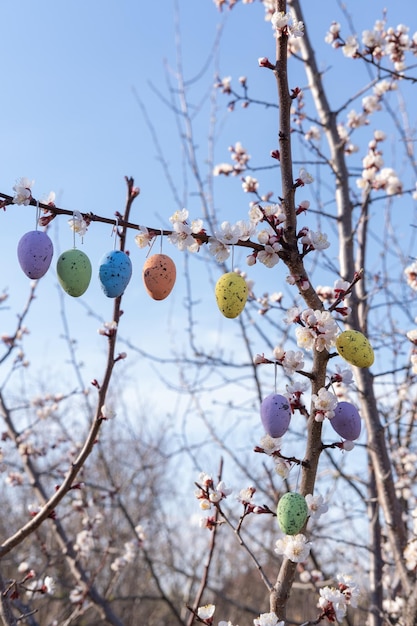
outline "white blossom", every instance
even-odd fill
[[[135,237],[134,239],[139,248],[144,248],[149,245],[151,238],[151,237],[148,230],[146,226],[143,226],[139,225],[139,232]]]
[[[78,234],[82,237],[87,233],[88,225],[79,211],[74,211],[72,217],[68,221],[69,227],[70,225],[71,230]]]
[[[199,618],[203,620],[211,618],[214,614],[215,610],[215,605],[211,604],[208,604],[197,608],[197,614]]]
[[[302,182],[301,183],[302,185],[311,184],[314,180],[314,179],[311,174],[308,173],[306,169],[302,167],[299,171],[298,180]]]
[[[356,36],[348,36],[346,39],[345,43],[342,48],[344,56],[351,58],[354,57],[358,50],[359,46]]]
[[[326,587],[319,589],[320,598],[319,599],[318,606],[324,610],[326,610],[331,606],[334,612],[334,616],[338,622],[342,621],[342,620],[346,614],[347,609],[347,605],[346,598],[342,592],[338,589],[331,587],[326,586]]]
[[[266,613],[260,614],[259,618],[255,618],[253,622],[254,626],[284,626],[284,621],[278,621],[278,618],[274,612],[269,612],[271,613]]]
[[[417,539],[414,539],[407,544],[404,550],[404,557],[406,566],[408,570],[413,571],[417,568]]]
[[[274,438],[267,434],[261,438],[260,442],[260,446],[266,454],[271,455],[275,452],[280,450],[281,446],[281,438]]]
[[[336,408],[338,401],[335,395],[329,391],[325,387],[319,388],[318,394],[312,394],[311,398],[315,411],[315,420],[320,423],[325,418],[331,419],[334,415],[334,409]]]
[[[208,246],[208,250],[210,254],[214,256],[219,263],[223,262],[229,257],[230,253],[230,248],[225,244],[215,238],[211,238]]]
[[[276,546],[274,550],[277,554],[283,555],[290,560],[297,563],[306,561],[310,553],[311,544],[303,534],[299,534],[295,535],[285,535],[283,538],[276,541]]]
[[[264,214],[258,204],[253,204],[250,209],[249,211],[249,215],[250,221],[256,224],[263,220],[264,216]]]
[[[25,177],[21,177],[16,183],[13,187],[15,193],[13,199],[13,204],[24,205],[29,205],[32,198],[31,189],[35,181],[29,179]]]
[[[279,261],[279,256],[271,245],[266,245],[264,250],[260,251],[257,256],[257,259],[267,267],[270,268],[274,267]]]
[[[220,229],[216,229],[214,232],[215,238],[222,243],[227,245],[231,245],[235,244],[239,241],[240,235],[240,227],[235,224],[231,224],[227,221],[223,221],[220,226]]]
[[[259,185],[258,181],[254,177],[248,176],[246,176],[243,180],[242,185],[243,191],[246,193],[255,193],[258,189]]]
[[[414,261],[413,263],[405,268],[404,273],[405,273],[408,285],[414,290],[417,291],[417,261]]]
[[[316,495],[308,494],[305,497],[309,511],[310,519],[318,519],[320,516],[328,511],[328,504],[324,500],[323,496],[319,494]]]

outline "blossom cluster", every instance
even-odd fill
[[[317,285],[316,291],[321,300],[329,305],[333,311],[337,312],[343,317],[349,316],[351,308],[343,303],[348,296],[349,295],[350,283],[341,279],[337,279],[334,283],[333,287]]]
[[[136,540],[125,542],[124,547],[124,551],[122,555],[115,558],[110,567],[114,571],[119,572],[135,560],[137,552],[137,548],[143,545],[145,539],[145,535],[142,525],[135,526]]]
[[[340,36],[341,26],[337,21],[332,23],[325,38],[326,43],[330,44],[335,48],[341,48],[346,57],[354,58],[362,56],[371,56],[376,62],[380,62],[384,58],[388,58],[393,65],[396,72],[400,73],[404,71],[406,67],[405,62],[405,56],[408,51],[417,54],[417,31],[411,37],[409,33],[410,28],[403,24],[396,25],[396,28],[386,26],[386,20],[376,20],[373,30],[363,30],[361,40],[362,48],[357,35],[348,36],[345,40]]]
[[[253,620],[253,626],[284,626],[284,621],[279,621],[274,611],[269,613],[264,613]],[[197,614],[199,621],[208,625],[213,624],[214,614],[217,607],[213,604],[207,604],[197,608]],[[233,626],[232,622],[221,620],[218,624],[218,626]]]
[[[338,574],[337,578],[338,582],[338,587],[331,587],[327,586],[320,589],[319,592],[320,596],[318,606],[322,611],[321,617],[326,617],[330,622],[342,621],[346,614],[348,606],[357,607],[357,602],[360,591],[359,587],[353,580],[351,576]]]
[[[250,160],[250,156],[239,141],[235,143],[235,145],[229,147],[229,151],[235,164],[225,163],[217,164],[213,170],[213,175],[216,176],[223,175],[227,176],[231,175],[235,176],[240,174],[244,172],[247,166],[248,161]]]
[[[381,150],[379,148],[379,143],[385,139],[385,133],[377,129],[374,133],[374,138],[368,143],[368,151],[362,161],[363,168],[361,178],[357,179],[357,184],[359,188],[366,190],[372,189],[385,191],[387,195],[397,195],[402,193],[403,188],[402,183],[399,178],[394,169],[389,167],[383,167],[384,163]]]
[[[218,504],[232,493],[232,489],[228,488],[223,480],[219,481],[215,487],[214,482],[211,476],[203,472],[201,472],[198,477],[198,481],[196,482],[197,488],[195,492],[195,496],[199,501],[200,508],[204,511],[209,511],[214,506]],[[209,517],[200,519],[200,526],[213,530],[216,524],[216,521],[214,517]]]
[[[51,595],[55,594],[56,585],[55,581],[51,576],[47,575],[42,578],[37,578],[36,571],[30,567],[29,563],[23,560],[18,567],[18,572],[23,575],[23,579],[19,581],[20,585],[25,591],[28,596],[32,597],[36,593],[44,595],[46,594]],[[19,587],[15,587],[13,594],[15,599],[19,596]]]
[[[283,458],[280,456],[281,444],[281,438],[274,438],[267,434],[261,438],[259,447],[256,448],[257,451],[261,451],[274,459],[275,465],[275,473],[284,480],[287,478],[291,469],[291,464],[288,460]],[[249,501],[252,501],[254,490],[251,494],[246,494],[251,496]],[[241,491],[240,498],[244,495]],[[258,512],[255,509],[254,512]]]
[[[175,245],[182,251],[187,250],[190,252],[198,252],[201,243],[193,236],[203,232],[203,223],[201,219],[193,220],[190,225],[187,222],[189,214],[188,210],[184,209],[177,211],[169,218],[173,228],[173,232],[168,236],[168,240]]]
[[[297,322],[299,325],[296,330],[297,345],[302,348],[309,350],[315,349],[320,352],[324,350],[329,350],[334,343],[338,331],[338,327],[336,322],[333,318],[330,311],[324,311],[308,309],[301,311],[298,307],[294,307],[287,312],[286,319],[287,323]]]

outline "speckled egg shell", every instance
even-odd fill
[[[142,275],[145,288],[150,297],[158,301],[166,298],[171,292],[174,286],[176,278],[176,268],[172,259],[168,256],[164,254],[154,254],[146,260],[142,271]]]
[[[92,269],[90,261],[86,254],[77,249],[71,249],[61,254],[57,262],[57,274],[60,283],[65,292],[74,297],[78,297],[84,294],[88,287],[91,279]]]
[[[287,535],[295,535],[303,528],[308,516],[308,507],[305,499],[301,494],[293,492],[288,492],[281,497],[278,503],[277,510],[277,518],[280,529]]]
[[[352,330],[346,330],[339,335],[336,339],[336,348],[339,354],[348,362],[358,367],[364,368],[372,365],[374,361],[374,352],[368,340],[363,334],[358,331]]]
[[[234,272],[230,272],[222,275],[217,282],[215,288],[215,295],[218,307],[222,314],[227,318],[236,318],[243,310],[247,300],[248,294],[248,288],[245,279],[240,275]]]
[[[130,258],[125,252],[118,250],[114,250],[105,254],[100,261],[99,270],[99,278],[103,291],[108,298],[115,298],[121,296],[124,292],[131,278],[132,272],[132,264]]]
[[[288,429],[291,417],[291,410],[289,400],[284,396],[276,393],[268,395],[262,402],[260,411],[262,423],[267,434],[274,438],[282,437]]]
[[[24,273],[31,279],[38,279],[45,275],[50,266],[53,254],[53,245],[51,240],[45,232],[35,230],[27,233],[19,240],[17,253],[19,262]]]
[[[361,428],[361,419],[357,409],[354,405],[348,402],[343,401],[338,403],[334,411],[334,417],[329,420],[331,425],[337,434],[338,434],[343,438],[349,441],[354,441],[360,436]]]

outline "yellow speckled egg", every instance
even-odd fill
[[[374,353],[369,341],[361,332],[353,330],[346,330],[339,335],[336,339],[336,348],[338,353],[348,362],[355,366],[363,368],[372,366],[374,359]]]
[[[277,518],[280,529],[287,535],[293,535],[298,534],[306,522],[308,515],[308,508],[306,500],[301,494],[294,492],[288,492],[281,497],[278,503],[277,510]]]
[[[244,278],[235,272],[230,272],[222,275],[217,282],[215,288],[215,295],[218,307],[222,314],[228,318],[236,318],[243,310],[247,300],[248,294],[248,289],[247,284]]]
[[[172,259],[168,256],[164,254],[154,254],[145,261],[142,272],[142,276],[145,288],[150,297],[158,301],[166,298],[171,292],[174,286],[176,279],[176,267]]]

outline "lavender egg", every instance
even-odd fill
[[[335,409],[335,415],[330,421],[331,424],[336,433],[348,441],[354,441],[359,437],[361,430],[361,418],[355,406],[351,403],[342,401],[338,403]]]
[[[287,430],[288,429],[291,417],[291,410],[289,400],[284,396],[276,393],[268,395],[262,402],[260,411],[261,413],[261,419],[264,427],[267,434],[274,438],[278,438],[284,435]]]
[[[105,254],[100,261],[99,272],[99,278],[103,291],[108,298],[117,298],[123,294],[132,276],[132,264],[130,258],[125,252],[118,250],[114,250]]]
[[[24,273],[31,279],[38,279],[45,275],[50,266],[53,254],[53,245],[51,240],[45,232],[36,230],[29,232],[22,236],[18,244],[17,254],[20,265]]]

